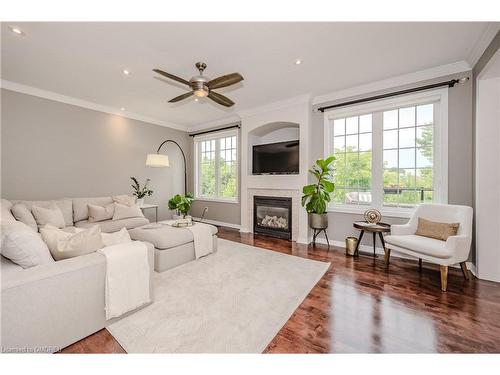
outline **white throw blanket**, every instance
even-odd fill
[[[145,304],[151,302],[150,293],[150,268],[148,260],[148,252],[145,244],[137,241],[104,247],[97,251],[106,257],[105,301],[106,320],[120,316]]]
[[[203,223],[193,223],[193,226],[187,226],[179,227],[179,229],[185,229],[190,230],[193,235],[194,241],[195,256],[197,260],[198,259],[213,252],[214,249],[213,244],[213,239],[212,232],[210,226]],[[162,222],[166,224],[173,226],[174,220],[169,220]]]

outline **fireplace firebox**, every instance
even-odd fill
[[[254,196],[254,232],[271,236],[290,240],[292,235],[292,214],[291,210],[292,204],[292,198],[276,197]]]

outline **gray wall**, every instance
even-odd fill
[[[2,197],[9,199],[46,199],[62,197],[87,197],[131,193],[130,176],[136,176],[141,180],[151,178],[152,197],[146,198],[146,202],[160,205],[160,218],[171,217],[166,205],[172,194],[183,192],[183,174],[181,153],[169,144],[161,151],[169,155],[171,167],[167,168],[145,168],[145,154],[155,152],[160,142],[168,138],[176,140],[184,149],[191,165],[187,133],[156,125],[2,89],[1,94],[2,105],[1,124],[1,181]],[[154,218],[153,211],[147,210],[147,217]]]
[[[211,220],[238,225],[241,223],[241,203],[239,199],[237,203],[216,202],[208,200],[197,200],[192,204],[191,215],[195,217],[200,217],[205,207],[209,208],[204,218]],[[238,154],[238,197],[241,197],[241,171],[240,154]],[[189,173],[190,191],[194,192],[194,164],[193,161]],[[194,157],[194,138],[190,137],[189,145],[191,157]],[[238,152],[241,153],[241,136],[238,134]],[[221,128],[232,125],[232,124],[218,126]],[[203,131],[208,131],[204,129]]]
[[[448,176],[448,199],[450,204],[462,204],[471,206],[473,202],[473,178],[472,174],[473,162],[472,123],[472,79],[462,85],[457,85],[449,90],[448,135],[449,139],[448,162],[449,167]],[[339,213],[329,213],[329,224],[328,235],[332,240],[344,241],[347,236],[352,235],[356,236],[360,233],[352,228],[352,221],[362,220],[362,215]],[[391,88],[391,89],[364,94],[363,97],[395,91],[402,89],[445,81],[466,76],[472,77],[472,71],[456,75],[446,76],[431,80],[424,81],[405,86]],[[323,144],[323,113],[314,111],[312,115],[312,144]],[[383,221],[390,223],[405,223],[407,219],[384,217]],[[313,149],[313,160],[323,156],[322,148]],[[360,96],[320,104],[315,107],[333,104],[348,100],[360,98]],[[371,246],[372,242],[371,238],[364,238],[362,243]]]

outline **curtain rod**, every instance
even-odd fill
[[[236,128],[240,128],[240,123],[233,125],[221,128],[214,129],[200,132],[188,134],[192,137],[199,135],[211,133]]]
[[[318,111],[323,112],[329,109],[357,104],[386,98],[395,96],[402,95],[414,92],[422,91],[445,86],[452,87],[458,83],[462,84],[466,82],[470,77],[465,77],[460,79],[453,79],[449,81],[442,82],[403,90],[385,94],[378,95],[370,97],[354,100],[341,103],[318,108]]]

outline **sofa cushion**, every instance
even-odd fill
[[[22,222],[31,228],[36,232],[38,231],[38,226],[36,221],[32,213],[25,205],[21,203],[16,203],[18,204],[13,205],[11,209],[12,214],[14,215],[15,219]]]
[[[102,240],[105,246],[111,246],[119,244],[131,242],[132,241],[128,232],[126,228],[122,228],[122,229],[116,232],[110,233],[102,233]]]
[[[161,250],[168,249],[186,244],[194,241],[194,239],[191,231],[185,228],[176,228],[169,225],[164,225],[160,228],[149,229],[141,227],[129,230],[129,234],[133,240],[143,241],[152,243],[156,248]],[[217,234],[217,227],[208,224],[204,225],[209,225],[213,236]]]
[[[3,223],[11,222],[15,222],[16,220],[14,216],[13,216],[11,212],[11,208],[13,204],[9,201],[5,199],[2,198],[0,202],[0,221]]]
[[[75,223],[80,221],[87,220],[89,216],[88,205],[89,204],[100,206],[106,206],[113,203],[113,199],[109,196],[110,197],[101,197],[79,198],[75,198],[72,200],[73,204],[73,220]]]
[[[117,220],[123,219],[140,217],[144,217],[144,215],[138,204],[134,204],[130,206],[125,205],[118,203],[114,202],[114,212],[112,220],[116,221]]]
[[[40,237],[40,235],[25,224],[19,221],[4,223],[1,226],[1,245],[0,247],[2,255],[23,268],[28,268],[54,262],[46,245]]]
[[[416,235],[389,235],[384,237],[386,243],[390,244],[419,253],[443,259],[450,258],[453,254],[446,246],[446,242],[444,241]]]
[[[109,204],[105,206],[101,206],[90,204],[88,204],[88,210],[89,214],[88,221],[91,222],[97,222],[112,219],[114,214],[114,204]]]
[[[65,226],[73,226],[73,204],[71,199],[62,199],[42,201],[27,201],[25,200],[12,202],[15,203],[23,203],[31,212],[33,205],[44,208],[47,208],[54,204],[59,207],[62,213],[64,218]]]
[[[80,221],[74,224],[76,227],[83,228],[88,228],[92,226],[97,225],[101,228],[101,231],[107,233],[114,232],[118,231],[123,228],[130,229],[145,225],[149,223],[149,220],[143,217],[139,217],[137,218],[130,218],[118,220],[110,220],[98,222],[91,223],[86,220]]]
[[[47,225],[52,225],[58,228],[63,228],[66,226],[64,217],[59,207],[54,204],[50,205],[52,206],[46,207],[40,207],[36,205],[32,205],[32,213],[39,227]]]
[[[136,197],[127,195],[118,195],[112,197],[113,201],[116,203],[128,206],[131,206],[135,204],[136,202]]]

